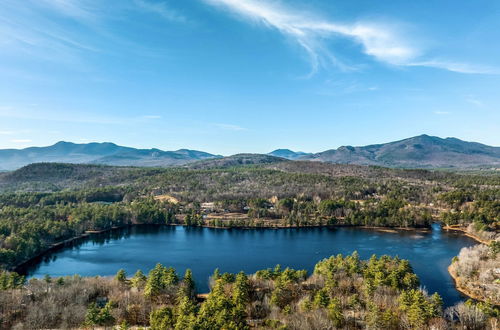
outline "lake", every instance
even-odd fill
[[[455,288],[447,269],[453,257],[458,254],[461,248],[476,244],[473,240],[459,233],[442,231],[437,223],[429,233],[411,232],[389,233],[363,229],[345,228],[256,229],[252,230],[230,229],[190,228],[178,226],[139,226],[120,229],[82,239],[68,246],[51,252],[24,266],[20,271],[30,277],[42,277],[47,274],[54,277],[77,274],[84,276],[112,276],[121,268],[125,269],[128,275],[132,276],[138,268],[146,273],[159,262],[166,266],[173,266],[181,276],[188,267],[192,269],[199,292],[208,292],[208,278],[217,267],[222,272],[238,272],[242,270],[249,274],[279,264],[297,269],[306,269],[310,272],[319,260],[339,253],[350,254],[356,249],[364,260],[369,258],[372,254],[398,256],[405,259],[409,259],[423,286],[431,293],[437,291],[442,297],[447,307],[465,298]]]

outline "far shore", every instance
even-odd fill
[[[462,232],[464,235],[469,237],[475,240],[480,243],[487,245],[489,245],[490,244],[492,240],[485,240],[473,234],[468,232],[466,227],[454,226],[447,226],[449,225],[441,227],[444,230],[451,231],[455,231]]]
[[[432,231],[432,228],[390,227],[355,225],[344,225],[340,224],[332,225],[307,225],[303,226],[289,225],[286,226],[282,225],[255,227],[246,226],[238,227],[228,227],[207,225],[205,224],[193,228],[230,229],[241,229],[245,230],[266,229],[273,229],[277,230],[282,229],[317,228],[351,228],[369,230],[396,234],[400,232],[407,232],[428,233]],[[50,246],[44,251],[10,268],[10,270],[17,271],[24,266],[42,257],[50,252],[61,248],[78,240],[86,238],[92,235],[100,234],[129,227],[149,225],[164,226],[184,226],[186,225],[177,223],[175,224],[129,224],[121,226],[115,226],[107,229],[99,230],[92,230],[86,231],[80,235],[55,243]],[[478,239],[470,235],[465,235],[476,240]]]
[[[218,227],[205,224],[194,228],[229,229],[243,229],[247,230],[258,229],[273,229],[277,230],[281,229],[306,228],[353,228],[358,229],[371,230],[380,232],[397,234],[401,232],[429,233],[433,230],[429,228],[391,227],[369,226],[333,225],[285,226],[281,225],[260,227]],[[183,224],[129,224],[121,226],[115,226],[107,229],[86,231],[78,236],[71,238],[52,244],[49,248],[37,255],[13,267],[12,270],[17,271],[24,266],[42,257],[50,252],[61,248],[78,240],[86,238],[91,236],[129,227],[149,225],[164,226],[186,226]],[[459,277],[451,271],[451,264],[448,268],[449,275],[454,279],[456,289],[465,295],[473,299],[481,301],[485,301],[483,297],[478,297],[468,291],[460,283]],[[448,231],[456,231],[480,243],[487,244],[489,243],[474,235],[467,232],[466,228],[442,226],[442,229]]]

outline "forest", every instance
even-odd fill
[[[5,272],[0,275],[0,324],[3,329],[25,329],[114,327],[119,330],[137,326],[158,329],[361,329],[367,328],[376,329],[496,329],[499,310],[491,305],[469,301],[443,310],[441,297],[436,293],[430,294],[419,288],[419,280],[408,261],[394,257],[373,255],[369,260],[360,260],[358,253],[346,256],[336,255],[317,263],[312,274],[308,276],[307,271],[277,267],[258,271],[254,274],[214,272],[210,279],[211,292],[205,295],[197,294],[192,274],[189,268],[181,278],[174,269],[158,264],[147,275],[140,270],[130,276],[120,269],[114,278],[93,277],[85,278],[76,275],[71,277],[32,279],[28,282],[14,274]]]
[[[445,329],[452,327],[474,329],[495,328],[498,312],[490,298],[480,303],[471,301],[443,311],[438,294],[429,295],[418,287],[418,279],[406,261],[384,256],[362,261],[356,255],[335,257],[319,262],[310,277],[303,271],[277,268],[259,271],[254,275],[213,273],[210,295],[201,297],[196,295],[191,272],[182,278],[172,269],[159,265],[147,275],[139,271],[135,275],[118,272],[116,279],[75,277],[34,279],[27,282],[13,271],[20,265],[51,249],[65,244],[76,238],[119,227],[144,224],[250,228],[270,227],[351,226],[426,230],[435,222],[488,242],[497,240],[500,221],[500,178],[496,172],[460,172],[389,169],[376,167],[290,162],[225,167],[204,162],[200,166],[164,169],[121,168],[87,165],[53,164],[35,164],[0,176],[0,256],[1,320],[3,328],[37,328],[115,326],[125,329],[131,326],[149,326],[153,329],[244,329],[248,327],[293,329],[374,328],[381,329],[422,328]],[[462,252],[449,270],[456,269],[458,276],[481,284],[476,274],[493,262],[482,263],[484,252]],[[495,293],[488,290],[481,293],[481,299]]]
[[[18,265],[65,241],[90,233],[122,226],[148,224],[254,228],[259,227],[356,226],[404,228],[429,228],[433,222],[439,221],[446,225],[466,228],[471,225],[477,235],[490,237],[495,236],[500,222],[500,181],[497,174],[456,173],[420,170],[402,170],[350,165],[335,165],[300,162],[280,162],[275,164],[197,169],[184,168],[164,169],[121,168],[85,165],[55,164],[33,164],[7,175],[2,182],[10,182],[11,190],[0,193],[0,266],[6,269],[13,269]],[[93,181],[103,175],[109,180]]]

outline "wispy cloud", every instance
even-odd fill
[[[246,131],[247,129],[243,127],[236,125],[228,124],[218,123],[213,125],[217,127],[220,129],[232,131]]]
[[[13,139],[11,140],[10,141],[10,142],[15,143],[29,143],[33,141],[30,139]]]
[[[142,117],[145,119],[160,119],[163,117],[159,115],[146,115]]]
[[[38,4],[54,10],[66,16],[79,20],[91,21],[95,21],[97,18],[98,9],[95,2],[91,0],[37,0]]]
[[[126,36],[113,32],[112,25],[125,18],[129,19],[135,15],[145,14],[160,15],[164,18],[173,21],[180,22],[185,20],[182,16],[167,7],[164,2],[145,0],[129,0],[115,1],[111,7],[107,1],[97,0],[23,0],[22,6],[18,0],[1,0],[0,5],[0,53],[7,54],[21,55],[32,61],[48,61],[79,69],[86,69],[85,59],[94,53],[108,54],[120,51],[139,53],[143,52],[146,47]]]
[[[134,4],[139,8],[146,11],[154,13],[166,19],[171,21],[184,22],[188,21],[185,16],[182,15],[175,10],[171,8],[164,2],[155,2],[147,0],[133,0]]]
[[[484,105],[484,103],[482,101],[471,95],[470,95],[466,97],[465,101],[469,103],[478,107],[483,107]]]
[[[459,73],[468,74],[500,74],[500,70],[496,68],[492,67],[462,63],[452,61],[438,60],[433,60],[429,61],[424,61],[405,64],[411,66],[423,66],[437,68]]]
[[[336,51],[327,46],[327,42],[332,39],[341,37],[346,38],[360,45],[363,53],[380,62],[396,66],[424,66],[437,68],[460,73],[492,73],[492,70],[481,70],[471,65],[466,64],[425,59],[424,52],[410,36],[403,34],[400,24],[383,24],[372,22],[362,21],[349,24],[332,21],[313,14],[295,11],[285,6],[282,2],[257,0],[201,0],[210,5],[223,8],[243,18],[277,30],[283,34],[293,39],[306,51],[310,58],[313,74],[322,66],[334,64],[343,69],[352,69],[352,66],[338,59]]]
[[[434,113],[437,115],[448,115],[452,113],[448,111],[447,111],[435,111]]]

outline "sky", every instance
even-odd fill
[[[422,134],[456,138],[500,146],[500,4],[498,0],[454,1],[289,0],[1,0],[0,5],[0,148],[20,148],[50,145],[61,140],[78,143],[111,142],[132,147],[171,150],[186,148],[226,155],[243,152],[268,152],[278,148],[317,152],[345,145],[363,145],[393,141]]]

